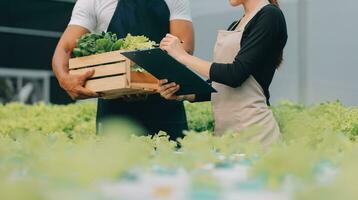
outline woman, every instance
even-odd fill
[[[215,121],[215,134],[221,135],[228,131],[234,131],[239,132],[251,126],[260,126],[262,129],[259,134],[254,136],[265,146],[269,145],[280,137],[280,131],[272,112],[269,108],[269,87],[272,81],[275,71],[282,61],[283,50],[287,41],[287,32],[285,18],[279,7],[277,0],[230,0],[231,6],[244,6],[245,15],[239,21],[235,22],[229,27],[228,31],[219,31],[216,44],[214,50],[214,62],[212,63],[190,55],[183,50],[181,43],[185,42],[169,34],[161,41],[161,48],[166,51],[180,62],[192,69],[201,75],[210,79],[218,92],[211,96]],[[165,99],[197,101],[204,98],[200,95],[175,96],[175,94],[181,87],[173,83],[167,84],[167,80],[162,80],[160,92]]]

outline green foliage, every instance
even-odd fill
[[[184,169],[195,172],[210,163],[217,165],[224,164],[228,161],[248,161],[252,165],[250,173],[252,178],[264,178],[267,182],[267,187],[280,188],[289,176],[299,183],[303,183],[296,196],[297,199],[357,199],[358,195],[355,187],[358,177],[356,170],[358,166],[358,146],[356,142],[358,122],[358,108],[344,106],[338,102],[326,103],[310,106],[298,105],[286,102],[272,108],[279,123],[283,135],[282,140],[273,145],[268,149],[262,149],[259,143],[249,140],[251,134],[261,130],[254,127],[242,133],[233,133],[218,137],[212,133],[214,123],[211,113],[211,103],[185,104],[190,128],[185,137],[177,142],[169,141],[169,137],[163,132],[155,136],[135,136],[140,130],[125,121],[111,121],[100,135],[95,135],[95,116],[96,106],[92,103],[84,103],[62,106],[40,104],[31,106],[15,103],[0,106],[0,199],[47,199],[58,194],[79,195],[78,199],[100,199],[93,195],[87,195],[96,190],[93,185],[103,180],[115,180],[133,168],[149,169],[153,166],[159,166],[170,169]],[[326,162],[341,171],[334,180],[323,185],[315,182],[318,174],[317,167]],[[199,196],[210,191],[204,188],[219,189],[209,174],[194,174],[193,187],[202,189]],[[244,158],[233,156],[245,154]],[[26,197],[20,196],[25,193]]]
[[[295,196],[295,200],[309,200],[313,199],[324,200],[333,200],[342,199],[353,200],[358,199],[358,191],[356,187],[358,183],[358,175],[357,171],[358,163],[358,157],[357,159],[358,149],[356,145],[355,147],[345,152],[342,160],[339,164],[340,170],[339,174],[331,183],[317,184],[308,184],[299,191]]]
[[[293,176],[307,184],[314,179],[315,166],[319,165],[323,161],[329,161],[334,164],[339,164],[344,156],[344,152],[348,152],[355,144],[353,142],[357,134],[350,125],[358,123],[358,118],[352,118],[358,109],[345,107],[340,102],[324,103],[318,105],[308,106],[297,105],[287,102],[285,102],[273,108],[276,118],[278,119],[283,136],[283,140],[269,149],[269,151],[261,155],[260,159],[254,163],[251,173],[255,176],[266,176],[271,187],[279,187],[287,176]]]
[[[85,134],[94,135],[95,133],[95,120],[96,112],[95,114],[96,105],[92,103],[76,104],[65,106],[38,104],[33,106],[29,106],[18,103],[12,103],[5,106],[0,104],[0,135],[16,136],[18,134],[28,134],[36,132],[45,134],[62,133],[68,136]]]
[[[102,53],[119,50],[129,50],[144,49],[153,48],[155,43],[151,41],[145,36],[133,36],[129,34],[124,39],[118,39],[116,34],[109,32],[103,32],[101,33],[88,33],[82,36],[77,42],[76,48],[73,49],[73,53],[74,57],[79,57]]]
[[[144,49],[153,48],[153,47],[155,44],[155,42],[149,40],[147,37],[143,36],[133,36],[129,34],[125,37],[127,38],[124,38],[122,48],[120,49],[127,50],[131,50]]]
[[[80,57],[103,53],[120,50],[128,50],[128,51],[140,49],[146,49],[153,48],[156,42],[150,41],[148,37],[142,36],[133,36],[129,34],[124,38],[118,39],[116,34],[109,32],[102,32],[101,34],[97,33],[88,33],[82,36],[77,42],[76,46],[72,52],[74,57]],[[143,68],[137,65],[132,66],[132,71],[145,72]]]
[[[205,102],[203,103],[185,103],[185,110],[186,110],[189,129],[192,130],[199,132],[208,131],[213,131],[214,127],[214,120],[212,114],[212,110],[211,103]]]
[[[355,140],[355,138],[358,134],[357,124],[358,122],[358,108],[351,108],[345,107],[339,102],[332,102],[324,103],[307,107],[301,105],[297,105],[287,102],[285,102],[273,108],[275,115],[279,122],[281,130],[284,134],[289,133],[289,135],[285,136],[285,140],[293,140],[296,138],[302,138],[302,135],[317,135],[317,133],[321,133],[327,130],[330,130],[336,132],[341,132],[345,134],[351,138],[349,139]],[[315,132],[316,134],[312,133]]]

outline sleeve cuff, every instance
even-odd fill
[[[82,21],[83,22],[76,20],[71,20],[69,24],[67,25],[73,25],[80,26],[86,29],[90,32],[92,32],[90,33],[94,32],[94,28],[89,24],[91,23],[86,23]]]
[[[170,21],[178,20],[182,20],[192,22],[192,18],[190,17],[186,17],[176,16],[172,16],[171,18],[170,16]]]
[[[195,97],[195,101],[193,102],[201,102],[210,101],[211,99],[211,94],[196,94]]]
[[[195,94],[195,101],[193,102],[200,102],[211,101],[211,93],[204,93],[202,94]],[[212,81],[211,80],[207,80],[207,83],[211,85],[212,85]]]
[[[211,64],[209,75],[211,77],[209,77],[211,81],[219,82],[218,81],[218,74],[220,74],[220,67],[218,63],[212,63],[212,66]]]

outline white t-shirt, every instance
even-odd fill
[[[78,25],[83,27],[87,29],[91,32],[98,32],[107,31],[108,28],[117,6],[119,0],[77,0],[72,15],[69,25]],[[191,21],[191,15],[189,1],[187,0],[164,0],[167,4],[170,11],[170,20],[186,20]]]

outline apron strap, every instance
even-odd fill
[[[261,4],[258,5],[252,13],[250,17],[248,19],[243,25],[243,28],[238,30],[245,30],[245,29],[247,25],[255,16],[262,8],[270,4],[267,0]],[[237,21],[231,29],[230,31],[233,31],[239,29],[237,28],[241,28],[237,26],[240,24],[242,17],[241,19]]]
[[[185,110],[182,102],[167,101],[158,94],[154,94],[149,96],[145,101],[126,102],[120,99],[109,100],[99,99],[98,101],[97,118],[97,127],[100,128],[100,122],[112,116],[129,118],[142,125],[147,131],[147,133],[155,133],[162,130],[168,133],[172,139],[183,136],[182,131],[187,129]],[[116,33],[119,38],[124,38],[129,33],[133,35],[142,35],[146,36],[157,43],[161,41],[170,30],[170,10],[165,0],[119,0],[115,11],[107,31]]]
[[[238,26],[241,20],[242,19],[239,20],[232,25],[229,30],[230,31],[235,31],[235,30]]]
[[[166,0],[119,0],[116,10],[109,26],[108,31],[115,32],[119,38],[123,38],[129,33],[133,35],[142,35],[146,36],[157,43],[161,41],[169,31],[170,11],[165,1]]]

